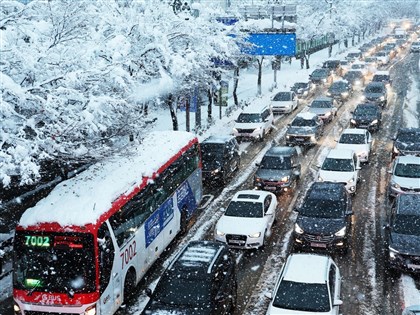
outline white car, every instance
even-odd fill
[[[355,128],[353,129],[345,129],[342,133],[335,148],[338,149],[349,149],[354,151],[358,157],[361,163],[366,163],[369,161],[369,157],[373,141],[371,134],[368,130],[364,129],[359,129]]]
[[[294,91],[282,91],[277,93],[271,98],[271,106],[273,113],[277,113],[281,114],[286,113],[290,113],[298,107],[298,98]]]
[[[388,189],[388,193],[390,197],[395,197],[399,194],[406,193],[413,193],[420,194],[420,157],[411,155],[404,156],[398,156],[394,161],[392,168],[389,172],[391,176]]]
[[[347,149],[332,149],[328,154],[320,167],[320,169],[318,177],[318,181],[335,182],[344,183],[348,192],[352,194],[356,193],[356,186],[359,179],[360,162],[355,152],[351,150]]]
[[[257,139],[263,141],[265,135],[269,133],[273,127],[273,122],[274,118],[273,113],[270,107],[266,106],[251,106],[244,109],[239,115],[235,122],[233,130],[233,134],[236,138]]]
[[[410,52],[420,52],[420,41],[416,41],[418,42],[413,42],[410,49]]]
[[[249,249],[254,248],[258,248],[264,245],[266,238],[270,236],[272,226],[275,220],[277,207],[277,198],[273,193],[264,191],[250,190],[244,190],[236,193],[230,202],[226,210],[222,209],[224,213],[217,223],[215,229],[214,234],[215,240],[225,243],[232,247]]]
[[[375,56],[378,61],[378,64],[382,65],[386,65],[388,64],[390,60],[389,53],[388,53],[384,51],[379,51]]]
[[[338,315],[340,305],[344,304],[340,298],[342,281],[339,269],[331,257],[326,255],[311,254],[305,253],[296,253],[289,255],[281,271],[275,287],[273,293],[268,295],[271,299],[266,315],[319,314]]]
[[[360,70],[363,74],[365,76],[369,75],[369,69],[366,64],[365,62],[356,62],[352,64],[350,70]]]

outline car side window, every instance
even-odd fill
[[[269,195],[265,198],[264,203],[264,214],[266,214],[268,210],[272,200],[272,196],[270,195]]]

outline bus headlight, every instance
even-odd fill
[[[85,310],[84,315],[96,315],[96,305],[96,304],[89,307]]]
[[[14,313],[15,315],[19,315],[21,314],[21,310],[18,304],[15,302],[13,307]]]

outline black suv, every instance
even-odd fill
[[[324,124],[321,118],[317,114],[313,113],[306,112],[297,114],[293,120],[288,126],[286,133],[286,144],[289,146],[309,146],[316,145],[318,141],[321,137],[323,133],[324,129]]]
[[[353,116],[350,120],[350,126],[356,128],[360,128],[377,131],[380,127],[382,122],[382,113],[381,109],[378,104],[370,103],[364,104],[358,104],[353,112],[352,111]]]
[[[301,173],[301,153],[299,148],[294,147],[274,146],[267,151],[260,163],[257,163],[258,169],[255,174],[254,179],[254,188],[277,192],[286,191],[292,188],[295,188]]]
[[[347,191],[345,185],[341,183],[331,182],[315,182],[309,189],[300,207],[295,209],[298,213],[294,229],[294,248],[303,248],[332,250],[336,249],[344,251],[348,248],[348,237],[351,227],[351,217],[353,214],[351,197]]]
[[[328,60],[323,63],[322,68],[327,69],[328,69],[332,72],[330,73],[336,73],[334,74],[340,75],[342,74],[342,70],[340,60]]]
[[[416,194],[399,194],[391,206],[389,222],[386,226],[387,242],[389,254],[389,268],[394,269],[420,273],[420,195]]]
[[[400,128],[397,133],[397,137],[393,138],[394,142],[392,152],[392,158],[401,155],[411,155],[420,156],[420,128]]]
[[[201,144],[203,171],[203,180],[206,181],[211,182],[219,180],[225,183],[227,179],[239,169],[240,159],[239,146],[235,137],[229,135],[227,136],[211,136],[203,141]]]
[[[309,79],[315,84],[322,84],[320,85],[327,84],[331,84],[333,81],[333,76],[330,70],[325,68],[318,68],[320,69],[316,69],[309,75]]]
[[[180,314],[213,315],[233,314],[236,307],[237,287],[237,283],[235,269],[235,261],[226,244],[210,241],[193,241],[186,245],[174,259],[162,276],[153,292],[148,288],[146,292],[150,299],[143,312],[144,315],[153,314]]]

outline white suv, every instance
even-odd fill
[[[273,122],[274,118],[271,108],[266,106],[262,107],[249,107],[239,114],[238,118],[235,120],[235,124],[233,130],[233,135],[239,139],[243,138],[263,140],[265,135],[270,132],[273,126]]]
[[[363,163],[368,163],[373,140],[371,135],[369,131],[365,129],[351,128],[353,129],[345,129],[342,133],[340,137],[336,146],[336,149],[349,149],[355,151],[355,152],[359,159]]]
[[[335,182],[344,183],[348,192],[352,194],[356,193],[356,186],[359,179],[359,171],[361,168],[359,159],[354,151],[347,149],[332,149],[328,154],[321,166],[319,172],[318,181]]]
[[[420,157],[409,155],[404,156],[400,156],[395,159],[392,168],[389,172],[391,174],[391,178],[389,184],[388,191],[389,197],[395,197],[399,194],[406,193],[413,193],[420,194]]]
[[[282,91],[277,93],[271,98],[271,107],[274,113],[278,113],[281,114],[286,113],[290,113],[298,107],[298,99],[294,91]]]
[[[244,190],[236,193],[226,209],[222,209],[224,213],[217,223],[215,228],[214,235],[216,241],[226,243],[232,247],[248,249],[262,247],[266,238],[271,235],[271,229],[276,216],[277,204],[277,198],[273,193],[264,191],[248,190]]]
[[[343,303],[340,297],[342,279],[338,268],[332,258],[328,256],[313,254],[306,254],[301,253],[289,255],[283,266],[272,295],[270,296],[271,301],[266,315],[293,314],[318,314],[339,315],[339,306]]]

